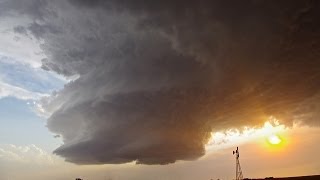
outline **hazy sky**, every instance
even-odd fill
[[[245,177],[287,176],[320,174],[319,142],[320,136],[320,3],[316,1],[191,1],[173,0],[169,1],[117,0],[78,0],[60,1],[38,0],[0,0],[0,123],[0,180],[39,179],[65,180],[80,177],[87,179],[160,179],[232,179],[235,175],[235,158],[231,153],[236,147],[240,147],[240,160]]]

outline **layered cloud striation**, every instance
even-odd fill
[[[34,5],[22,12],[20,5],[15,12],[26,14],[33,20],[26,26],[15,27],[16,31],[38,39],[42,42],[41,47],[47,58],[42,60],[42,68],[70,77],[79,77],[65,85],[64,89],[43,100],[42,107],[53,114],[48,119],[49,130],[62,136],[64,144],[54,152],[71,162],[79,164],[115,164],[135,161],[144,164],[164,164],[173,163],[178,160],[194,160],[205,154],[204,145],[208,142],[211,132],[246,125],[252,126],[261,124],[271,115],[289,125],[296,120],[309,125],[319,126],[320,98],[320,7],[317,1],[212,1],[128,1],[83,1],[58,2],[33,1]],[[14,2],[6,6],[15,7]]]

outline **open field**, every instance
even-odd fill
[[[246,178],[244,179],[251,180],[260,180],[264,179],[273,180],[320,180],[320,175],[314,175],[310,176],[306,176],[292,177],[283,177],[279,178],[277,177],[271,178],[273,177],[268,178],[254,179]]]

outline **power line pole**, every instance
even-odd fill
[[[243,176],[240,164],[239,157],[239,151],[238,146],[236,150],[237,151],[233,151],[233,155],[236,155],[236,180],[243,180]]]

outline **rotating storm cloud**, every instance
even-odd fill
[[[320,111],[320,101],[319,20],[318,2],[305,1],[287,3],[272,1],[233,1],[231,6],[229,1],[205,1],[193,2],[176,0],[168,1],[84,1],[41,1],[36,0],[27,2],[3,1],[0,9],[2,14],[24,14],[27,23],[14,27],[15,32],[37,39],[45,56],[42,60],[42,68],[74,79],[66,84],[64,88],[41,100],[41,107],[50,115],[47,121],[48,130],[61,136],[64,144],[54,151],[68,161],[79,164],[115,164],[135,161],[144,164],[164,164],[173,163],[178,160],[195,160],[205,154],[205,146],[209,141],[212,132],[216,132],[231,128],[260,125],[270,116],[275,116],[288,126],[298,121],[311,126],[319,126],[319,122],[316,118]]]

